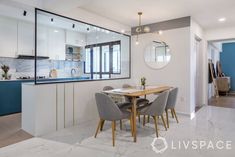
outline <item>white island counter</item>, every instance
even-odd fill
[[[111,85],[114,87],[120,87],[124,83],[128,83],[129,79],[125,80],[100,81],[77,82],[67,83],[47,84],[35,85],[32,83],[22,83],[22,129],[34,136],[41,136],[53,132],[57,130],[93,120],[98,120],[98,113],[96,105],[94,96],[96,92],[102,91],[103,87],[107,85]]]

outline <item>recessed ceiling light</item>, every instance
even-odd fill
[[[57,31],[59,30],[54,30],[55,33],[59,32]]]
[[[124,28],[122,31],[121,29],[121,33],[125,33],[125,32]]]
[[[225,22],[226,20],[226,18],[222,17],[224,18],[219,18],[218,21],[221,22]]]

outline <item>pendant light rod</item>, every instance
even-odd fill
[[[142,12],[138,12],[139,18],[139,26],[141,26],[141,20]]]

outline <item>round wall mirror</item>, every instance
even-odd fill
[[[159,69],[164,67],[169,63],[171,59],[170,50],[169,46],[164,42],[153,41],[146,47],[144,57],[146,64],[150,67],[154,69]]]

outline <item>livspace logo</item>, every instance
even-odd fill
[[[180,150],[195,149],[193,150],[199,149],[216,150],[216,149],[219,150],[225,149],[226,150],[231,150],[232,148],[232,141],[224,141],[220,140],[216,141],[207,140],[209,141],[203,140],[185,140],[174,142],[176,141],[171,141],[169,145],[164,137],[157,137],[159,138],[154,138],[151,144],[152,150],[157,153],[162,153],[166,151],[168,149],[176,150]]]

